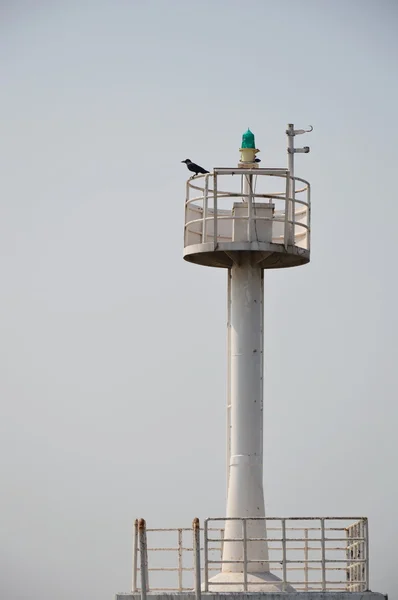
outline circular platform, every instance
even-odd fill
[[[266,242],[221,242],[217,244],[215,249],[214,242],[189,245],[184,248],[184,259],[189,262],[205,266],[224,268],[231,268],[233,264],[239,264],[242,259],[242,254],[250,253],[253,263],[264,269],[285,268],[304,265],[310,261],[310,251],[296,246],[285,246],[281,244]]]
[[[184,260],[209,267],[229,268],[234,264],[239,264],[243,253],[249,254],[253,265],[266,269],[286,268],[307,264],[310,259],[310,184],[301,178],[290,178],[288,170],[215,168],[212,172],[187,182],[187,193],[185,203],[184,246]],[[293,179],[296,185],[293,197],[288,196]]]

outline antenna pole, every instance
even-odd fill
[[[295,133],[294,128],[294,124],[290,123],[287,128],[286,132],[288,139],[288,146],[287,151],[288,159],[289,181],[289,198],[292,199],[288,201],[288,222],[289,220],[288,229],[289,234],[288,237],[288,244],[294,244],[294,227],[291,222],[294,218],[295,189],[294,170],[294,139]]]
[[[306,129],[302,129],[294,130],[294,124],[288,124],[286,132],[288,139],[288,146],[287,150],[288,156],[289,184],[289,190],[287,203],[288,231],[288,245],[295,245],[295,190],[294,167],[294,156],[295,152],[307,154],[311,149],[307,146],[300,148],[294,148],[294,136],[309,133],[314,130],[312,126]]]

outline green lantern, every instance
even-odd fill
[[[255,137],[253,133],[249,129],[243,134],[242,139],[242,144],[241,148],[244,149],[254,149],[256,148],[255,143]]]

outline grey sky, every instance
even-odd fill
[[[206,167],[236,165],[241,134],[249,126],[254,132],[264,165],[285,166],[285,124],[312,125],[311,154],[297,159],[297,172],[313,184],[312,257],[310,266],[266,274],[265,486],[267,511],[271,516],[361,514],[370,517],[372,589],[395,594],[398,586],[396,564],[397,430],[397,208],[396,187],[398,82],[398,6],[394,1],[254,0],[249,4],[231,0],[134,0],[2,1],[0,11],[0,64],[3,92],[1,97],[0,262],[1,524],[1,593],[8,600],[39,598],[43,600],[110,600],[114,592],[130,590],[131,525],[135,516],[144,516],[152,526],[187,526],[194,517],[218,516],[225,512],[226,273],[187,264],[182,259],[184,184],[188,172],[180,161],[188,156]]]

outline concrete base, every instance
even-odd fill
[[[263,573],[247,573],[248,588],[247,592],[258,592],[267,593],[267,599],[270,592],[295,592],[294,588],[290,585],[286,584],[285,590],[282,590],[282,582],[277,576],[269,572]],[[243,573],[237,572],[221,572],[209,580],[209,592],[216,592],[220,593],[229,592],[239,593],[244,592]]]
[[[294,592],[289,594],[289,600],[388,600],[387,596],[379,593],[369,592]],[[202,593],[203,600],[287,600],[287,594],[282,592],[269,593],[265,595],[264,593]],[[148,600],[196,600],[195,592],[183,592],[181,593],[147,593]],[[115,600],[141,600],[141,595],[138,593],[120,593],[115,596]]]

